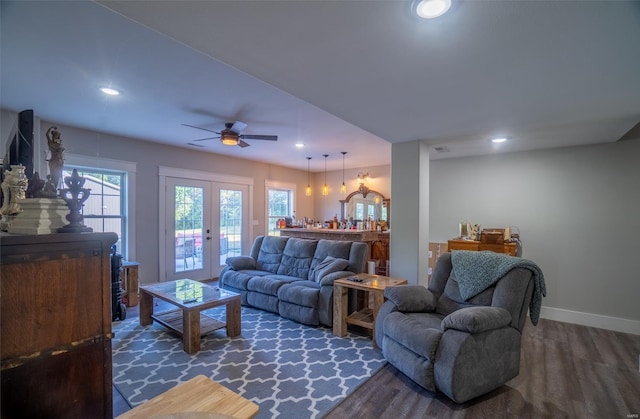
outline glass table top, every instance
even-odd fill
[[[230,298],[240,294],[221,289],[215,286],[188,279],[180,279],[178,280],[150,285],[146,285],[141,288],[150,293],[164,297],[181,304],[198,304]]]

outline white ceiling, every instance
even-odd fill
[[[425,139],[432,146],[445,146],[450,152],[432,152],[432,159],[617,141],[640,120],[640,1],[457,1],[447,15],[433,21],[420,21],[409,14],[409,1],[106,1],[100,2],[42,1],[15,2],[1,1],[1,107],[14,111],[31,108],[43,119],[109,133],[192,148],[187,142],[208,136],[206,132],[179,125],[185,123],[219,131],[226,121],[241,120],[250,125],[243,133],[279,135],[279,142],[251,141],[251,148],[227,147],[215,140],[200,142],[201,150],[307,169],[306,156],[312,156],[312,171],[324,170],[323,154],[329,154],[327,169],[338,170],[342,167],[341,151],[347,151],[346,168],[390,164],[391,143]],[[117,98],[105,98],[96,88],[108,83],[124,92]],[[494,135],[509,135],[511,141],[498,147],[487,142]],[[292,147],[297,140],[307,144],[302,151]]]

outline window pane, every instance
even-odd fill
[[[376,219],[375,214],[375,206],[371,205],[367,205],[368,214],[368,218],[375,220]]]
[[[277,190],[270,189],[269,192],[269,216],[289,216],[289,191]]]
[[[202,237],[203,215],[203,200],[204,192],[203,188],[184,186],[176,186],[174,191],[175,201],[175,228],[176,238],[175,242],[176,272],[180,272],[202,268]]]
[[[220,265],[224,264],[227,257],[237,256],[241,255],[242,221],[242,191],[230,190],[220,189]]]
[[[362,203],[356,203],[356,207],[355,216],[356,220],[364,221],[364,204]]]
[[[267,235],[280,235],[279,231],[276,227],[277,220],[282,218],[291,216],[292,212],[292,199],[293,193],[291,190],[277,189],[268,189],[268,206],[267,229]]]
[[[83,188],[90,189],[89,196],[85,202],[81,211],[84,217],[84,224],[92,228],[94,232],[115,232],[118,236],[117,249],[119,253],[126,254],[126,227],[125,186],[126,172],[120,172],[96,169],[75,167],[79,175],[85,179]],[[63,172],[63,178],[71,175],[74,167],[65,165]]]

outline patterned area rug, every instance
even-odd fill
[[[242,307],[242,336],[228,339],[224,328],[203,338],[200,351],[192,356],[184,352],[179,338],[160,325],[140,326],[137,318],[114,324],[113,355],[113,380],[116,387],[133,407],[201,373],[259,405],[258,418],[314,418],[323,416],[387,363],[378,350],[373,349],[371,339],[349,333],[345,338],[334,337],[329,328],[314,328],[302,325],[268,312]],[[206,312],[224,321],[224,308],[214,308]]]

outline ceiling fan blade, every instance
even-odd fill
[[[249,146],[251,145],[245,142],[240,139],[238,141],[238,146],[241,146],[239,147],[244,148]]]
[[[248,125],[247,123],[238,120],[236,121],[235,121],[230,129],[232,131],[238,134],[244,130]]]
[[[199,127],[187,124],[181,124],[181,125],[189,127],[206,131],[211,132],[218,134],[220,134],[220,132],[214,131],[212,130]]]
[[[256,140],[260,140],[277,141],[278,137],[274,135],[254,135],[248,134],[250,135],[240,135],[240,138],[243,139]]]
[[[200,139],[192,140],[194,141],[202,141],[215,139],[219,139],[221,137],[209,137]]]

